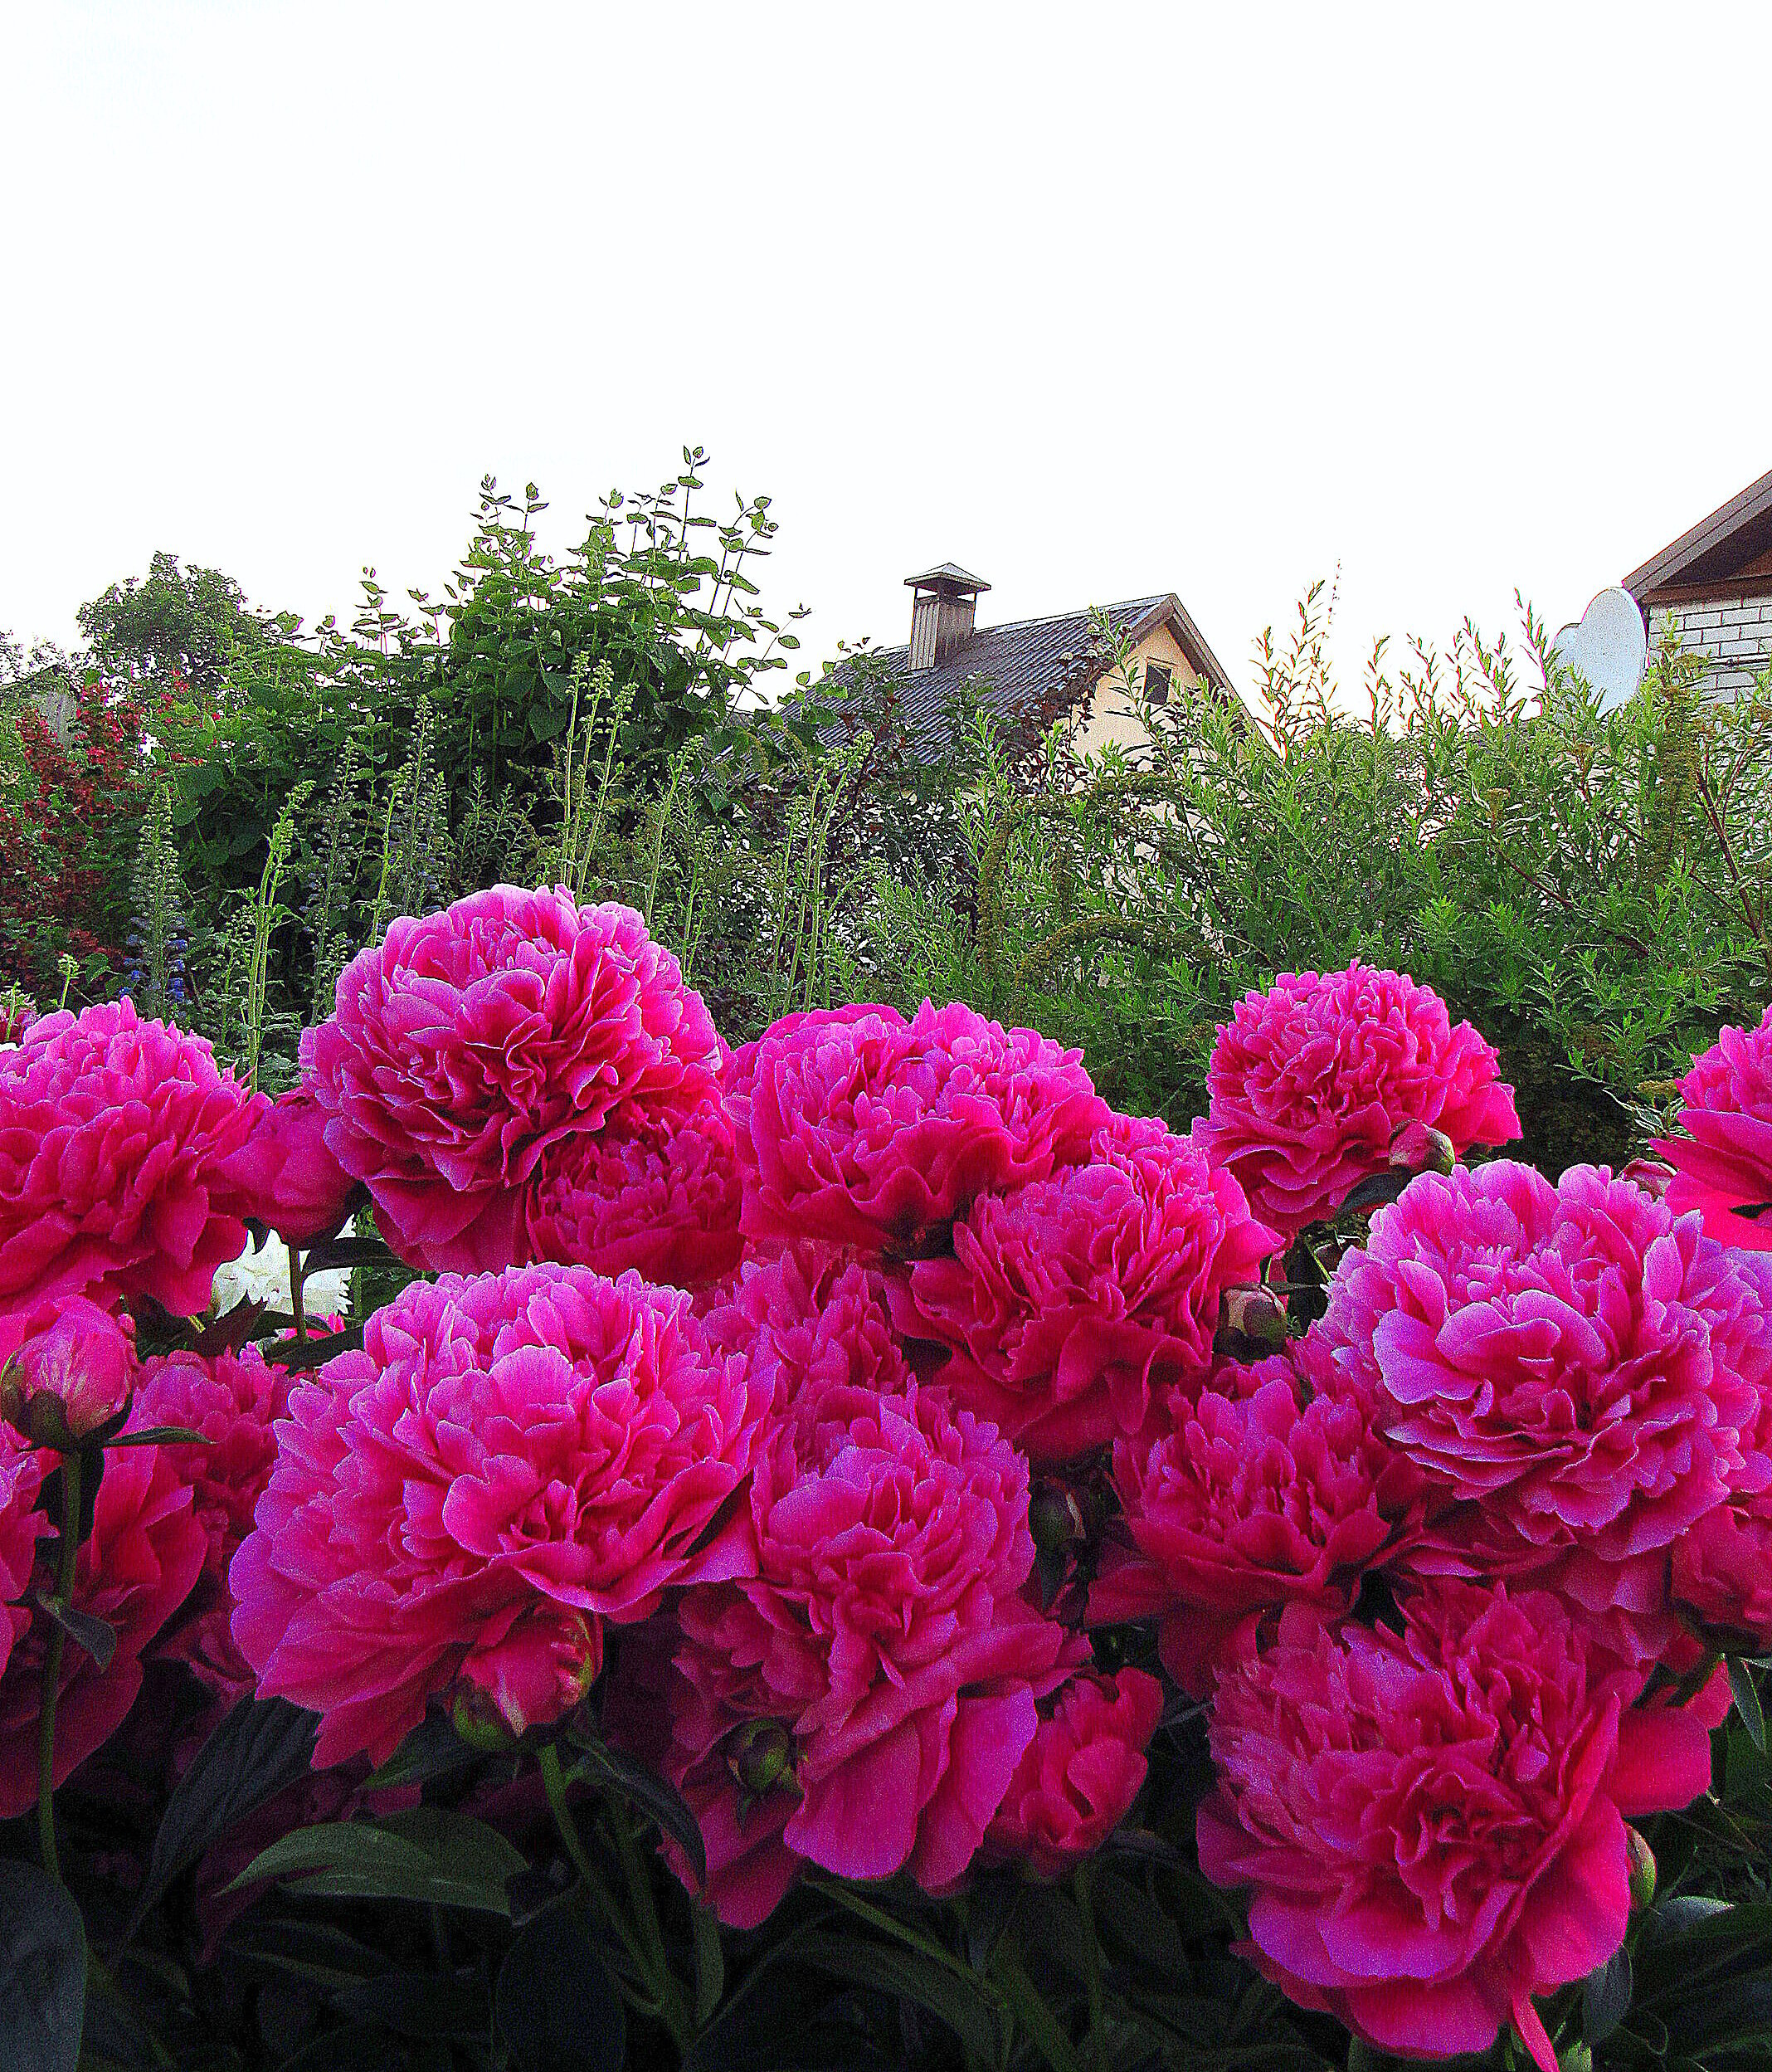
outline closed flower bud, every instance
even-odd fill
[[[0,1376],[0,1415],[31,1445],[66,1454],[87,1443],[98,1443],[119,1429],[126,1415],[135,1374],[133,1339],[124,1324],[83,1296],[68,1299],[53,1313],[42,1311],[14,1359]]]
[[[482,1753],[500,1753],[514,1746],[518,1738],[501,1714],[493,1694],[477,1684],[465,1682],[455,1690],[451,1706],[451,1721],[458,1737],[465,1746]]]
[[[747,1722],[733,1734],[726,1753],[728,1769],[743,1792],[754,1798],[762,1796],[784,1780],[791,1771],[794,1752],[792,1737],[787,1728],[778,1721],[764,1719]]]
[[[1451,1138],[1443,1131],[1415,1120],[1404,1125],[1392,1138],[1388,1161],[1390,1169],[1414,1173],[1430,1171],[1449,1175],[1457,1163],[1457,1150]]]
[[[1634,1827],[1627,1824],[1625,1830],[1629,1872],[1630,1897],[1633,1909],[1643,1909],[1653,1904],[1657,1882],[1657,1861],[1644,1836]]]
[[[1088,1521],[1082,1503],[1074,1491],[1061,1484],[1046,1483],[1036,1489],[1030,1503],[1029,1528],[1036,1548],[1043,1553],[1056,1553],[1078,1544],[1088,1537]]]
[[[1228,1290],[1223,1297],[1222,1329],[1236,1334],[1259,1353],[1273,1353],[1283,1349],[1287,1338],[1285,1312],[1278,1299],[1265,1288],[1240,1287]]]

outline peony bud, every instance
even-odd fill
[[[1222,1299],[1221,1329],[1239,1337],[1258,1355],[1282,1351],[1287,1343],[1286,1314],[1280,1302],[1269,1290],[1260,1287],[1237,1287],[1226,1290]]]
[[[518,1738],[502,1716],[493,1694],[476,1684],[463,1683],[455,1689],[451,1706],[451,1719],[455,1733],[465,1745],[481,1753],[495,1753],[514,1748]]]
[[[1642,1833],[1628,1823],[1625,1829],[1629,1874],[1630,1899],[1633,1909],[1645,1908],[1653,1904],[1657,1882],[1657,1864],[1653,1851]]]
[[[1083,1541],[1088,1537],[1088,1521],[1077,1493],[1060,1483],[1044,1483],[1036,1489],[1030,1503],[1029,1520],[1030,1535],[1040,1553],[1059,1553]]]
[[[54,1314],[40,1310],[34,1329],[0,1377],[0,1414],[32,1445],[67,1454],[119,1428],[127,1411],[135,1373],[134,1341],[123,1324],[87,1299],[77,1296],[64,1302]]]
[[[1451,1174],[1457,1163],[1456,1148],[1451,1138],[1443,1131],[1418,1121],[1411,1121],[1398,1130],[1392,1138],[1387,1161],[1391,1169],[1415,1174],[1425,1172]]]
[[[742,1792],[752,1798],[766,1794],[791,1773],[795,1748],[790,1730],[779,1721],[764,1719],[747,1722],[731,1735],[726,1755],[728,1769]]]

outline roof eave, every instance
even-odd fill
[[[1768,472],[1698,523],[1624,578],[1623,587],[1640,602],[1649,594],[1677,583],[1680,573],[1740,529],[1772,510],[1772,470]]]

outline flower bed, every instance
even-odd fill
[[[1191,1136],[1110,1109],[1073,1052],[956,1005],[794,1015],[732,1054],[670,956],[628,910],[502,887],[392,929],[340,977],[333,1015],[304,1038],[302,1085],[274,1104],[218,1071],[206,1045],[118,1005],[44,1016],[0,1055],[0,1929],[39,1958],[18,2010],[71,2065],[87,1934],[108,1951],[87,2049],[156,2030],[184,2063],[513,2064],[724,2063],[1213,2063],[1346,2061],[1347,2040],[1414,2059],[1501,2049],[1550,2072],[1580,2035],[1612,2033],[1683,1917],[1650,1909],[1649,1824],[1705,1798],[1731,1694],[1761,1737],[1750,1657],[1772,1648],[1772,1253],[1756,1233],[1772,1191],[1772,1018],[1696,1065],[1669,1173],[1458,1163],[1518,1134],[1492,1050],[1397,973],[1288,976],[1237,1010]],[[382,1254],[369,1220],[411,1278],[368,1318],[313,1322],[304,1292]],[[294,1271],[216,1279],[271,1232]]]

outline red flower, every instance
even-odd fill
[[[1065,1684],[1043,1712],[1034,1739],[1024,1751],[1001,1805],[986,1834],[991,1853],[1025,1860],[1040,1876],[1058,1879],[1101,1846],[1129,1811],[1147,1775],[1145,1750],[1164,1709],[1162,1688],[1156,1679],[1132,1668],[1111,1677],[1083,1673]]]
[[[1274,1235],[1251,1217],[1239,1184],[1157,1122],[1139,1127],[1119,1118],[1095,1138],[1091,1162],[1001,1196],[981,1196],[954,1228],[952,1255],[915,1262],[893,1287],[893,1315],[906,1337],[936,1342],[949,1352],[938,1377],[957,1400],[993,1422],[1037,1462],[1059,1462],[1142,1427],[1153,1387],[1205,1372],[1225,1290],[1254,1280]]]
[[[1700,1211],[1708,1235],[1722,1243],[1757,1251],[1772,1251],[1772,1007],[1754,1031],[1726,1026],[1712,1048],[1697,1058],[1681,1087],[1685,1103],[1678,1121],[1687,1134],[1654,1144],[1677,1170],[1667,1197],[1674,1212]]]
[[[905,1256],[931,1241],[981,1193],[1049,1177],[1059,1167],[1087,1159],[1090,1138],[1108,1116],[1075,1053],[1027,1030],[1006,1031],[957,1002],[937,1011],[927,1000],[909,1024],[889,1007],[859,1007],[788,1017],[732,1061],[725,1082],[744,1167],[743,1230],[754,1239],[818,1240]]]
[[[1088,1600],[1092,1625],[1157,1616],[1162,1665],[1185,1690],[1201,1698],[1239,1622],[1251,1612],[1301,1602],[1331,1615],[1352,1607],[1364,1570],[1385,1543],[1391,1528],[1378,1499],[1380,1465],[1357,1405],[1318,1397],[1300,1410],[1286,1360],[1278,1357],[1252,1373],[1234,1369],[1196,1395],[1171,1388],[1161,1397],[1145,1432],[1114,1446],[1113,1477],[1130,1549],[1109,1548]]]
[[[103,1671],[81,1646],[64,1645],[56,1724],[54,1782],[58,1785],[117,1729],[142,1685],[142,1654],[189,1595],[202,1571],[207,1541],[192,1509],[190,1492],[161,1448],[147,1446],[110,1451],[95,1499],[91,1533],[77,1555],[73,1602],[75,1610],[107,1622],[116,1636],[114,1654]],[[37,1788],[37,1732],[52,1621],[41,1611],[14,1644],[0,1686],[0,1819],[16,1816],[35,1803]],[[53,1552],[37,1563],[37,1588],[47,1593],[56,1587]],[[37,1514],[37,1528],[46,1533],[50,1522]]]
[[[732,1503],[749,1469],[757,1419],[767,1405],[738,1360],[713,1352],[682,1294],[651,1288],[631,1273],[613,1284],[582,1268],[538,1265],[486,1276],[415,1284],[368,1321],[363,1350],[343,1352],[291,1392],[272,1477],[228,1577],[237,1605],[232,1633],[267,1695],[283,1694],[322,1714],[318,1761],[329,1765],[363,1750],[383,1761],[438,1694],[489,1703],[514,1729],[557,1717],[587,1689],[601,1660],[601,1621],[644,1619],[669,1587],[748,1567],[748,1518]]]
[[[20,1048],[0,1051],[0,1360],[21,1342],[26,1319],[46,1300],[83,1293],[101,1304],[151,1296],[177,1314],[195,1314],[207,1306],[216,1267],[237,1256],[245,1244],[244,1207],[226,1167],[270,1104],[217,1070],[208,1043],[158,1021],[141,1021],[128,998],[39,1021]]]
[[[1212,1160],[1237,1175],[1256,1215],[1288,1240],[1313,1221],[1332,1217],[1359,1182],[1389,1168],[1394,1143],[1408,1132],[1424,1143],[1428,1129],[1442,1133],[1458,1156],[1473,1145],[1499,1145],[1521,1134],[1511,1088],[1497,1080],[1497,1053],[1468,1022],[1453,1026],[1440,997],[1402,973],[1373,969],[1354,961],[1345,973],[1282,974],[1268,992],[1248,993],[1219,1032],[1209,1070],[1210,1114],[1194,1130]]]
[[[1621,1943],[1630,1904],[1625,1818],[1683,1806],[1710,1786],[1708,1710],[1633,1705],[1643,1677],[1587,1654],[1583,1636],[1553,1597],[1451,1584],[1406,1602],[1403,1631],[1327,1620],[1311,1606],[1288,1606],[1267,1645],[1249,1647],[1218,1682],[1210,1734],[1219,1783],[1196,1816],[1200,1867],[1219,1886],[1253,1888],[1249,1918],[1254,1961],[1300,2006],[1326,2011],[1379,2049],[1434,2057],[1486,2050],[1510,2019],[1544,2072],[1557,2064],[1532,1997],[1586,1976]]]
[[[304,1086],[285,1093],[262,1114],[247,1143],[227,1162],[227,1175],[238,1189],[248,1212],[299,1249],[340,1226],[345,1219],[355,1183],[342,1168],[325,1142],[326,1114]],[[310,1046],[312,1031],[304,1031],[304,1052]]]
[[[700,1288],[736,1270],[743,1248],[738,1226],[741,1188],[731,1124],[720,1107],[710,1101],[688,1115],[560,1139],[545,1149],[525,1198],[520,1249],[525,1258],[586,1265],[611,1278],[630,1268],[656,1285]]]
[[[699,997],[685,985],[675,958],[649,938],[640,914],[616,904],[581,908],[563,889],[528,893],[503,885],[475,895],[423,919],[399,919],[339,977],[334,1015],[304,1040],[304,1080],[326,1118],[325,1143],[342,1168],[369,1188],[382,1234],[407,1260],[432,1270],[495,1270],[518,1258],[525,1189],[548,1146],[566,1137],[694,1111],[714,1096],[719,1062],[717,1038]]]
[[[1645,1645],[1662,1645],[1653,1622],[1666,1616],[1666,1551],[1734,1489],[1771,1470],[1753,1438],[1772,1393],[1772,1259],[1723,1249],[1686,1217],[1602,1168],[1571,1167],[1555,1186],[1528,1167],[1502,1160],[1473,1172],[1420,1177],[1374,1221],[1367,1246],[1341,1260],[1320,1332],[1339,1378],[1399,1453],[1419,1470],[1438,1508],[1425,1542],[1409,1560],[1467,1573],[1531,1573],[1598,1615],[1612,1607],[1651,1621]]]
[[[789,1400],[759,1453],[750,1499],[758,1556],[755,1578],[689,1591],[679,1609],[683,1639],[675,1657],[670,1769],[700,1821],[709,1865],[705,1896],[730,1926],[754,1925],[772,1908],[806,1860],[845,1877],[880,1878],[904,1868],[928,1890],[945,1889],[970,1862],[1037,1727],[1036,1699],[1061,1681],[1077,1650],[1020,1595],[1032,1566],[1026,1465],[989,1426],[949,1409],[940,1392],[908,1383],[901,1395],[809,1388]]]

